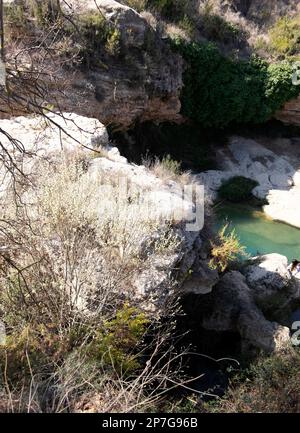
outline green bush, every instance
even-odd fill
[[[74,21],[76,25],[76,30],[73,23],[67,22],[65,21],[63,25],[63,32],[73,40],[74,44],[67,47],[66,52],[70,57],[79,58],[82,63],[88,65],[104,66],[103,60],[107,55],[112,56],[117,56],[120,54],[121,46],[121,34],[118,28],[111,22],[105,18],[102,14],[97,11],[93,12],[93,11],[78,15]]]
[[[211,241],[211,258],[209,262],[209,266],[213,269],[217,269],[223,273],[233,261],[234,263],[238,258],[242,256],[246,257],[245,247],[241,245],[240,241],[234,230],[228,232],[228,224],[225,224],[223,228],[219,232],[217,236],[215,241]]]
[[[176,48],[184,58],[188,65],[184,75],[184,86],[181,97],[182,105],[182,114],[206,127],[223,127],[231,123],[261,123],[266,121],[288,100],[299,95],[299,88],[292,84],[292,66],[287,61],[270,65],[266,62],[256,57],[247,62],[234,60],[224,57],[213,44],[195,43],[188,43],[179,39],[174,42]]]
[[[181,163],[171,158],[171,155],[167,154],[161,161],[161,163],[164,169],[168,171],[169,171],[175,175],[180,175],[181,173]]]
[[[283,56],[292,56],[300,53],[300,14],[295,18],[283,17],[278,20],[273,27],[269,30],[270,43],[270,47],[273,52],[278,55]]]
[[[259,183],[254,180],[240,176],[236,176],[231,178],[223,183],[218,192],[220,197],[220,198],[228,200],[234,202],[239,202],[244,201],[250,198],[252,194],[252,191]]]
[[[147,324],[150,324],[144,313],[138,311],[135,307],[130,307],[127,303],[117,313],[114,319],[105,321],[103,328],[95,333],[93,340],[87,349],[88,358],[101,362],[102,366],[111,367],[120,374],[128,374],[133,372],[140,366],[138,358],[134,351],[145,333]]]

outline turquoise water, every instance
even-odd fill
[[[285,224],[267,219],[262,212],[251,209],[244,206],[227,204],[216,209],[217,216],[216,227],[218,229],[228,221],[230,228],[234,228],[241,242],[246,248],[247,253],[253,256],[259,254],[278,253],[287,256],[289,260],[296,258],[300,259],[300,229],[295,228]]]

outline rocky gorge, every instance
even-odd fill
[[[155,314],[164,308],[164,301],[173,294],[184,296],[191,294],[211,298],[212,310],[206,311],[201,321],[204,329],[218,331],[233,331],[239,333],[244,346],[250,345],[268,352],[281,350],[290,343],[290,331],[286,324],[287,314],[300,300],[300,281],[291,276],[287,269],[288,263],[286,257],[275,254],[253,258],[239,271],[230,271],[222,275],[208,265],[210,256],[206,224],[202,230],[189,231],[185,225],[194,218],[193,202],[181,201],[182,188],[176,181],[165,181],[144,167],[129,163],[125,157],[121,156],[117,148],[110,145],[106,127],[97,120],[68,113],[49,115],[46,125],[43,117],[18,117],[14,119],[0,121],[0,127],[16,140],[22,140],[26,157],[22,162],[23,170],[27,175],[31,173],[35,164],[45,160],[49,164],[53,164],[65,154],[70,155],[82,152],[88,155],[94,149],[95,153],[94,158],[88,162],[86,175],[90,182],[95,182],[99,176],[127,179],[131,186],[136,186],[144,197],[140,207],[143,212],[147,202],[156,207],[156,216],[159,221],[171,221],[179,206],[185,212],[172,228],[173,247],[160,253],[152,252],[143,265],[146,269],[139,268],[138,273],[132,272],[127,284],[133,291],[131,295],[135,303],[139,299],[145,304],[145,308]],[[256,158],[265,157],[266,165],[270,161],[274,164],[278,163],[279,173],[286,173],[287,161],[276,161],[273,152],[268,160],[269,152],[257,144],[250,144]],[[137,239],[139,249],[143,248],[159,235],[163,236],[163,225],[159,229],[154,225],[151,233],[150,226],[144,230],[146,238]],[[223,173],[208,172],[201,175],[192,175],[190,180],[195,185],[202,185],[203,176],[207,176],[215,181],[211,188],[220,186]],[[247,159],[244,165],[236,171],[233,167],[226,176],[231,176],[241,169],[244,175],[246,166],[251,173],[251,177],[255,177],[252,167]],[[4,197],[9,181],[4,165],[1,173],[7,183],[2,183]],[[130,212],[123,215],[130,224],[136,225],[140,220],[131,219]],[[262,174],[267,186],[271,185],[268,174]],[[100,200],[103,204],[103,193],[100,187],[98,194]],[[236,138],[231,147],[237,151],[246,147],[242,146],[235,149]],[[252,164],[260,167],[259,162],[254,160]],[[280,176],[275,174],[275,179],[282,180]],[[263,149],[264,153],[258,154],[258,149]],[[94,202],[99,203],[96,196]]]
[[[300,228],[299,215],[299,157],[297,149],[297,145],[298,139],[278,139],[271,142],[261,137],[261,142],[241,137],[231,137],[228,147],[218,149],[217,158],[220,170],[212,170],[199,175],[199,180],[203,182],[207,189],[207,193],[216,198],[217,192],[223,181],[235,176],[242,176],[257,181],[258,185],[253,189],[253,193],[257,198],[268,202],[263,207],[265,214],[274,220],[278,220]]]
[[[227,224],[218,232],[215,227],[216,210],[220,203],[220,190],[226,181],[239,177],[255,185],[246,201],[262,210],[268,218],[300,229],[300,187],[299,88],[291,84],[291,60],[275,57],[258,60],[249,54],[254,49],[253,38],[273,39],[266,29],[286,14],[294,14],[293,2],[279,1],[275,12],[270,1],[192,2],[183,9],[170,3],[103,0],[56,2],[6,0],[8,45],[6,51],[7,86],[1,90],[0,112],[0,284],[0,371],[5,371],[16,395],[11,406],[36,412],[85,411],[133,411],[138,408],[156,409],[156,394],[180,382],[182,367],[191,362],[190,347],[205,359],[205,338],[216,350],[217,358],[235,357],[239,360],[283,355],[292,349],[291,315],[300,307],[300,280],[290,272],[288,259],[278,251],[246,256],[234,231],[226,234]],[[256,122],[268,129],[272,118],[293,126],[287,136],[264,133],[243,134],[243,128],[258,129]],[[156,139],[154,130],[168,142],[168,152],[156,153],[149,144]],[[0,377],[0,412],[8,410],[7,387]],[[181,131],[197,131],[190,144]],[[238,349],[234,352],[230,344],[218,345],[224,335]],[[199,395],[212,392],[210,385],[202,385]],[[147,135],[145,146],[139,147],[145,130]],[[203,364],[196,361],[201,380]],[[197,209],[201,209],[200,223],[197,227]],[[205,142],[210,133],[213,138],[208,146]]]

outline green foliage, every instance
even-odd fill
[[[130,374],[139,367],[139,362],[137,356],[133,353],[145,332],[148,321],[144,313],[139,312],[135,307],[131,307],[126,303],[123,308],[117,312],[115,319],[105,321],[102,329],[97,331],[93,340],[87,350],[88,356],[93,358],[108,366],[112,366],[114,370],[124,374]]]
[[[224,399],[217,402],[214,408],[214,412],[265,413],[292,413],[299,412],[300,398],[300,356],[299,349],[290,349],[285,352],[258,359],[246,371],[244,370],[233,382],[231,388]]]
[[[107,21],[103,15],[97,12],[88,12],[80,16],[78,24],[81,32],[86,40],[90,40],[90,45],[98,49],[101,43],[106,42],[109,35],[109,31]]]
[[[20,4],[16,5],[7,4],[5,5],[4,6],[4,18],[7,23],[11,26],[15,25],[18,26],[22,26],[26,24],[25,11],[24,5]]]
[[[115,28],[114,27],[109,33],[107,37],[106,44],[105,46],[107,51],[112,55],[115,56],[119,54],[120,52],[120,42],[121,34],[119,30]]]
[[[0,369],[1,373],[6,375],[6,377],[9,381],[16,382],[20,380],[29,380],[33,374],[46,372],[48,367],[59,360],[67,348],[67,341],[61,339],[50,326],[47,328],[42,325],[35,326],[28,324],[23,327],[20,331],[16,331],[6,337],[5,344],[0,345]]]
[[[44,26],[46,24],[47,20],[48,10],[48,6],[47,2],[43,2],[43,3],[39,1],[33,0],[30,5],[31,7],[31,15],[37,20],[37,24],[40,26]]]
[[[270,47],[273,52],[278,55],[283,56],[293,56],[300,53],[300,14],[295,18],[286,17],[281,17],[269,31],[270,43]]]
[[[79,42],[81,47],[80,54],[85,64],[89,64],[93,63],[97,64],[100,58],[100,54],[106,53],[112,56],[116,56],[120,53],[121,35],[119,30],[100,13],[97,11],[95,12],[88,12],[77,17],[77,21],[76,25],[79,30],[81,37]],[[77,33],[74,33],[74,27],[70,24],[66,24],[65,30],[66,30],[68,34],[73,35],[77,38]]]
[[[23,38],[27,31],[28,27],[28,20],[25,12],[26,12],[23,4],[14,5],[10,4],[4,4],[4,30],[7,41],[15,40]]]
[[[272,115],[277,110],[288,100],[299,95],[299,88],[292,84],[292,66],[287,62],[269,65],[264,61],[256,57],[252,58],[250,62],[233,60],[222,56],[213,44],[187,43],[179,39],[175,43],[176,48],[188,63],[188,67],[184,75],[184,88],[181,96],[182,104],[182,113],[186,116],[207,127],[223,127],[231,123],[259,123],[267,121]]]
[[[186,14],[185,14],[182,19],[178,22],[178,26],[182,29],[191,37],[192,37],[195,31],[195,24],[193,20]]]
[[[246,256],[245,247],[241,245],[239,239],[236,234],[234,230],[228,232],[228,224],[226,224],[219,232],[216,240],[211,242],[211,257],[209,265],[212,269],[217,269],[222,272],[224,272],[232,262],[236,261],[240,256]]]
[[[248,199],[251,197],[253,188],[258,187],[258,182],[254,180],[240,176],[235,176],[224,182],[218,191],[220,198],[228,200],[234,202],[240,202]]]
[[[165,170],[175,175],[180,175],[181,173],[181,163],[171,158],[171,157],[168,153],[160,162],[160,163]]]
[[[5,344],[0,345],[0,376],[5,372],[7,379],[13,383],[21,379],[30,380],[32,374],[50,372],[55,368],[56,364],[61,362],[72,353],[80,351],[100,370],[107,369],[123,374],[133,373],[140,366],[138,358],[134,351],[141,341],[146,329],[148,321],[144,313],[139,312],[136,308],[125,304],[123,308],[118,311],[114,319],[105,321],[97,327],[95,323],[73,325],[69,331],[59,334],[53,325],[27,324],[18,331],[14,331],[6,337]]]

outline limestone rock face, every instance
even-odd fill
[[[41,116],[36,116],[28,117],[22,116],[9,119],[4,119],[0,120],[1,128],[2,133],[0,139],[4,148],[13,153],[17,163],[22,163],[22,172],[29,175],[38,158],[51,159],[61,152],[71,153],[79,150],[88,152],[92,149],[108,145],[108,134],[105,126],[96,119],[92,118],[88,118],[72,113],[63,113],[59,114],[51,113],[47,115],[47,119]],[[10,181],[10,173],[7,173],[6,166],[3,160],[0,165],[0,194],[4,193]],[[13,138],[15,145],[14,147],[10,138]]]
[[[264,206],[264,212],[271,218],[275,220],[280,220],[296,227],[300,227],[299,213],[300,213],[300,183],[299,156],[295,150],[296,146],[287,139],[287,143],[274,143],[274,146],[267,147],[251,139],[246,139],[242,137],[235,136],[230,139],[229,145],[225,148],[218,150],[217,154],[218,164],[221,170],[211,170],[198,175],[199,182],[204,184],[207,194],[214,200],[217,196],[217,192],[223,182],[234,176],[243,176],[257,181],[259,185],[253,189],[253,194],[260,199],[266,199],[268,204]]]
[[[251,263],[241,271],[246,278],[247,283],[251,290],[255,302],[266,315],[270,315],[277,320],[279,320],[290,315],[296,303],[298,304],[300,297],[300,280],[291,275],[287,268],[288,264],[287,258],[279,254],[270,254],[251,259]]]
[[[239,332],[243,341],[267,352],[278,351],[288,345],[290,340],[288,328],[267,320],[257,306],[254,301],[251,290],[247,285],[245,277],[239,272],[235,271],[231,271],[224,276],[215,287],[211,295],[213,302],[212,312],[204,318],[203,323],[204,329],[219,331],[235,331]]]
[[[201,229],[193,231],[188,230],[186,222],[193,220],[194,203],[191,197],[183,197],[183,190],[178,182],[167,182],[157,176],[148,168],[129,163],[125,157],[121,156],[117,148],[110,145],[106,128],[98,119],[88,118],[71,113],[60,114],[50,114],[46,120],[43,116],[29,117],[19,117],[8,120],[0,120],[0,129],[6,131],[7,135],[1,138],[1,143],[11,150],[12,145],[8,137],[13,137],[22,147],[25,152],[15,152],[16,161],[22,162],[23,171],[29,175],[34,171],[35,165],[45,160],[50,164],[54,164],[66,155],[82,153],[87,159],[84,175],[87,183],[99,186],[93,202],[99,219],[106,205],[105,200],[110,194],[101,195],[102,188],[106,187],[105,179],[112,179],[117,184],[126,181],[125,190],[117,191],[125,200],[128,187],[132,197],[139,197],[137,204],[132,205],[128,214],[124,212],[124,218],[132,218],[141,227],[150,227],[137,240],[137,255],[148,263],[144,268],[138,267],[131,269],[129,286],[135,298],[147,303],[147,308],[154,311],[162,305],[167,297],[179,291],[186,293],[209,293],[218,280],[218,272],[208,269],[207,258],[203,252],[203,241],[201,237]],[[1,191],[4,195],[9,185],[10,177],[5,165],[0,166],[1,184]],[[161,239],[162,233],[169,235],[161,241],[163,253],[154,247]],[[192,279],[185,287],[184,282],[189,275],[190,268],[195,272]],[[164,229],[169,224],[170,228]]]
[[[120,45],[119,54],[115,56],[108,56],[102,61],[103,65],[90,67],[83,71],[73,69],[71,73],[61,71],[62,78],[65,88],[60,90],[69,95],[67,99],[53,89],[53,95],[58,99],[62,111],[72,111],[90,117],[95,117],[105,124],[114,124],[121,128],[126,128],[138,121],[154,120],[159,122],[166,121],[175,121],[180,119],[180,92],[183,84],[182,79],[183,62],[180,56],[172,52],[167,42],[163,40],[158,32],[152,28],[142,16],[132,9],[113,0],[96,0],[98,2],[82,0],[71,0],[65,3],[65,13],[77,16],[90,12],[103,15],[115,28],[120,34]],[[67,80],[63,80],[68,73]]]
[[[251,139],[235,136],[230,139],[228,147],[218,151],[217,158],[221,169],[209,171],[199,175],[199,179],[202,179],[208,192],[214,197],[222,182],[234,176],[243,176],[257,181],[260,185],[253,189],[253,194],[260,198],[265,198],[272,189],[287,190],[293,183],[293,177],[295,173],[295,169],[287,157],[278,155],[271,150]]]
[[[283,122],[284,123],[292,125],[300,126],[300,96],[297,96],[299,97],[287,102],[282,109],[275,114],[275,118]]]
[[[198,260],[197,262],[196,271],[189,275],[183,284],[181,289],[183,293],[205,294],[210,293],[218,281],[219,277],[218,276],[218,272],[208,267],[206,260]]]
[[[59,152],[63,150],[72,152],[79,148],[87,150],[108,145],[108,134],[105,126],[94,118],[88,118],[72,113],[63,113],[59,114],[53,113],[49,113],[46,118],[39,116],[26,117],[22,116],[9,119],[4,119],[0,121],[2,130],[10,135],[1,134],[1,141],[6,148],[11,148],[10,136],[21,144],[27,152],[31,152],[40,156]]]
[[[250,260],[254,263],[248,266],[243,273],[246,277],[248,285],[250,286],[257,300],[263,300],[284,289],[291,280],[291,276],[288,270],[287,271],[288,262],[286,257],[279,254],[269,254]]]

